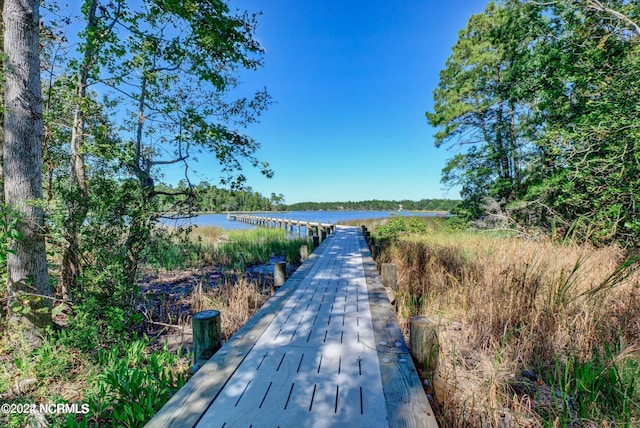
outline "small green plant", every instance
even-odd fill
[[[629,424],[640,414],[640,405],[637,386],[637,380],[640,375],[640,360],[636,358],[627,359],[617,357],[609,345],[605,345],[604,351],[595,350],[591,358],[582,362],[577,356],[573,355],[562,363],[556,358],[554,367],[553,376],[550,383],[559,399],[549,415],[551,423],[556,417],[567,423],[573,420],[610,420],[613,416],[616,423]]]
[[[9,209],[4,203],[0,207],[0,299],[6,297],[6,262],[9,254],[16,254],[11,248],[13,241],[22,239],[22,235],[17,226],[19,221],[19,217],[18,214]],[[4,309],[0,308],[0,316],[2,313]]]
[[[181,363],[180,353],[172,353],[167,350],[147,353],[147,342],[139,340],[123,347],[115,346],[107,350],[100,350],[96,355],[97,363],[104,368],[96,379],[96,383],[86,396],[90,414],[80,416],[70,415],[60,421],[60,426],[69,427],[104,426],[122,426],[126,427],[141,426],[153,416],[186,381],[188,377],[186,364]]]
[[[22,239],[22,235],[17,226],[19,222],[19,216],[13,211],[3,204],[0,210],[0,265],[4,265],[8,254],[16,254],[10,247],[13,241]]]

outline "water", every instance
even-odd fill
[[[258,216],[316,222],[317,221],[324,223],[337,223],[352,220],[360,220],[386,218],[392,215],[434,217],[442,214],[429,212],[408,212],[404,211],[400,212],[380,211],[291,211],[285,212],[248,213]],[[199,226],[215,226],[226,230],[249,229],[254,229],[256,226],[234,221],[227,220],[227,214],[201,214],[189,219],[178,220],[178,225],[191,224]],[[164,223],[174,225],[176,221],[167,221]]]

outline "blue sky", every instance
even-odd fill
[[[310,201],[356,201],[372,199],[388,199],[459,198],[459,189],[445,189],[440,182],[441,170],[454,151],[434,148],[433,131],[426,121],[425,112],[432,108],[432,93],[458,34],[472,14],[482,12],[489,0],[400,0],[394,1],[372,0],[230,0],[230,7],[261,13],[257,37],[265,48],[264,66],[257,71],[242,73],[241,93],[267,88],[275,102],[263,115],[259,124],[252,125],[245,131],[260,142],[259,160],[269,162],[276,175],[269,180],[248,165],[244,170],[250,187],[268,197],[272,193],[283,194],[287,203]],[[217,184],[220,178],[213,157],[201,156],[191,176],[191,182],[207,181]],[[185,175],[182,171],[165,170],[164,182],[175,183]]]
[[[236,0],[230,5],[252,11],[262,11],[257,36],[265,48],[264,67],[243,77],[245,87],[258,89],[265,85],[276,102],[248,132],[262,144],[258,157],[270,163],[276,174],[270,180],[247,167],[248,185],[265,195],[283,193],[287,203],[307,201],[350,201],[378,199],[460,198],[457,189],[446,190],[440,182],[441,169],[453,151],[433,146],[433,129],[428,126],[424,113],[432,107],[432,93],[459,31],[465,26],[470,15],[484,11],[487,1],[481,0],[418,1],[344,0],[276,0],[259,3],[248,0]],[[201,164],[198,176],[215,183],[217,179],[206,174],[205,164]]]

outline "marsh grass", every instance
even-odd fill
[[[637,426],[640,415],[640,397],[637,383],[640,361],[640,298],[638,261],[616,247],[600,248],[500,237],[468,232],[452,232],[434,228],[426,235],[403,236],[384,251],[381,262],[394,262],[398,269],[398,310],[401,323],[407,330],[409,316],[428,315],[438,317],[441,323],[439,372],[435,381],[442,424],[448,426],[566,426],[572,424],[617,423],[623,426]],[[521,377],[524,370],[537,374],[536,383]]]
[[[234,267],[239,270],[253,265],[268,264],[274,256],[282,257],[287,263],[296,265],[301,263],[299,247],[303,245],[311,246],[306,239],[287,239],[285,231],[280,229],[254,229],[256,230],[229,231],[227,242],[221,243],[216,249],[216,258],[221,265]]]
[[[221,228],[213,226],[198,226],[191,229],[189,233],[191,239],[204,245],[210,248],[215,247],[220,241],[224,239],[225,235],[225,230]]]
[[[304,245],[312,245],[305,239],[288,239],[284,230],[278,229],[257,229],[232,231],[228,232],[216,227],[203,226],[182,230],[166,228],[159,228],[154,232],[153,237],[146,249],[144,258],[148,266],[160,270],[167,271],[212,265],[241,271],[251,266],[262,264],[268,264],[273,257],[282,257],[287,263],[295,265],[300,264],[299,246]]]
[[[374,218],[372,219],[365,219],[347,220],[338,222],[341,225],[350,226],[354,226],[359,227],[364,225],[370,230],[374,229],[378,226],[386,223],[388,218]]]

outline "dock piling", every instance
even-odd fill
[[[192,318],[193,340],[193,348],[194,366],[200,367],[210,359],[213,355],[221,346],[221,323],[220,312],[216,310],[207,310],[196,313]]]
[[[286,281],[286,262],[279,262],[274,264],[274,292],[278,290]]]

